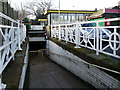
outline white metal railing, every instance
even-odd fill
[[[80,47],[80,46],[94,50],[95,50],[97,55],[99,55],[99,53],[103,53],[120,59],[120,25],[119,26],[118,24],[120,24],[120,19],[120,18],[115,18],[113,19],[109,19],[94,21],[90,21],[78,22],[70,24],[61,24],[51,25],[51,37],[54,38],[58,38],[59,40],[63,40],[67,42],[69,42],[77,45],[76,46],[76,47]],[[103,22],[106,23],[108,22],[112,24],[112,23],[116,23],[117,25],[105,26],[103,26],[99,25]]]
[[[2,25],[0,22],[0,75],[2,75],[3,70],[4,70],[10,61],[10,60],[14,60],[14,56],[17,50],[22,50],[21,48],[21,44],[22,44],[24,40],[25,42],[26,32],[26,27],[23,23],[22,25],[18,19],[18,21],[14,20],[11,18],[7,16],[0,12],[0,20],[1,22],[3,18],[7,20],[8,22],[9,20],[10,25]],[[3,88],[5,88],[5,86],[6,85],[2,84],[2,80],[1,78],[3,77],[0,77],[0,89]]]

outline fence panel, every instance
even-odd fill
[[[10,61],[10,60],[14,60],[14,56],[17,50],[21,50],[21,45],[23,42],[24,40],[25,42],[26,33],[26,29],[25,25],[19,23],[21,22],[17,21],[16,21],[9,17],[5,15],[0,12],[0,17],[5,19],[9,21],[10,23],[11,21],[11,25],[4,25],[0,24],[0,41],[1,39],[0,46],[0,75],[2,75],[3,70],[4,70]],[[2,81],[0,76],[0,89],[5,88],[6,85],[2,84]]]
[[[94,50],[96,51],[96,55],[99,55],[99,53],[103,53],[120,59],[120,28],[119,21],[120,23],[120,18],[115,18],[111,19],[102,20],[94,21],[90,21],[78,22],[70,24],[63,24],[51,25],[51,37],[56,38],[58,38],[60,40],[64,40],[64,41],[76,44],[77,47],[83,47]],[[102,26],[100,25],[101,21],[103,23],[104,21],[104,24],[108,22],[117,22],[117,25],[106,26]]]

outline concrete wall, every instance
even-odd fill
[[[51,59],[62,66],[67,69],[73,73],[77,76],[84,80],[85,81],[89,83],[95,87],[98,88],[115,88],[119,89],[120,87],[120,81],[119,81],[106,73],[103,71],[99,69],[92,66],[90,66],[78,61],[74,61],[71,59],[65,58],[67,57],[59,56],[62,55],[63,55],[67,56],[71,58],[73,58],[77,60],[83,61],[85,61],[81,59],[69,52],[63,49],[51,41],[48,41],[48,45],[47,46],[50,50],[50,52],[54,52],[52,53],[49,53],[49,58]],[[54,53],[55,53],[57,54],[53,54]],[[59,55],[55,55],[58,54],[59,54]]]

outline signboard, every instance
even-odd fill
[[[47,21],[47,19],[38,19],[38,21]]]
[[[111,24],[111,21],[107,21],[106,24],[108,26],[112,25]],[[109,19],[111,18],[106,18]]]
[[[120,10],[118,9],[105,9],[105,13],[120,13]]]

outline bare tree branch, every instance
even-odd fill
[[[20,19],[25,18],[28,16],[33,15],[31,16],[36,16],[43,15],[46,10],[50,9],[52,5],[53,5],[51,0],[36,0],[32,1],[32,2],[28,0],[24,5],[21,3],[21,6],[19,6],[15,4],[16,8],[15,8],[18,12],[19,10],[19,15]]]
[[[31,12],[31,14],[36,16],[40,14],[44,14],[44,13],[46,10],[51,8],[52,4],[51,0],[50,1],[46,0],[48,1],[42,0],[43,1],[39,0],[36,0],[32,2],[27,2],[26,6],[25,4],[25,9],[30,12]]]

